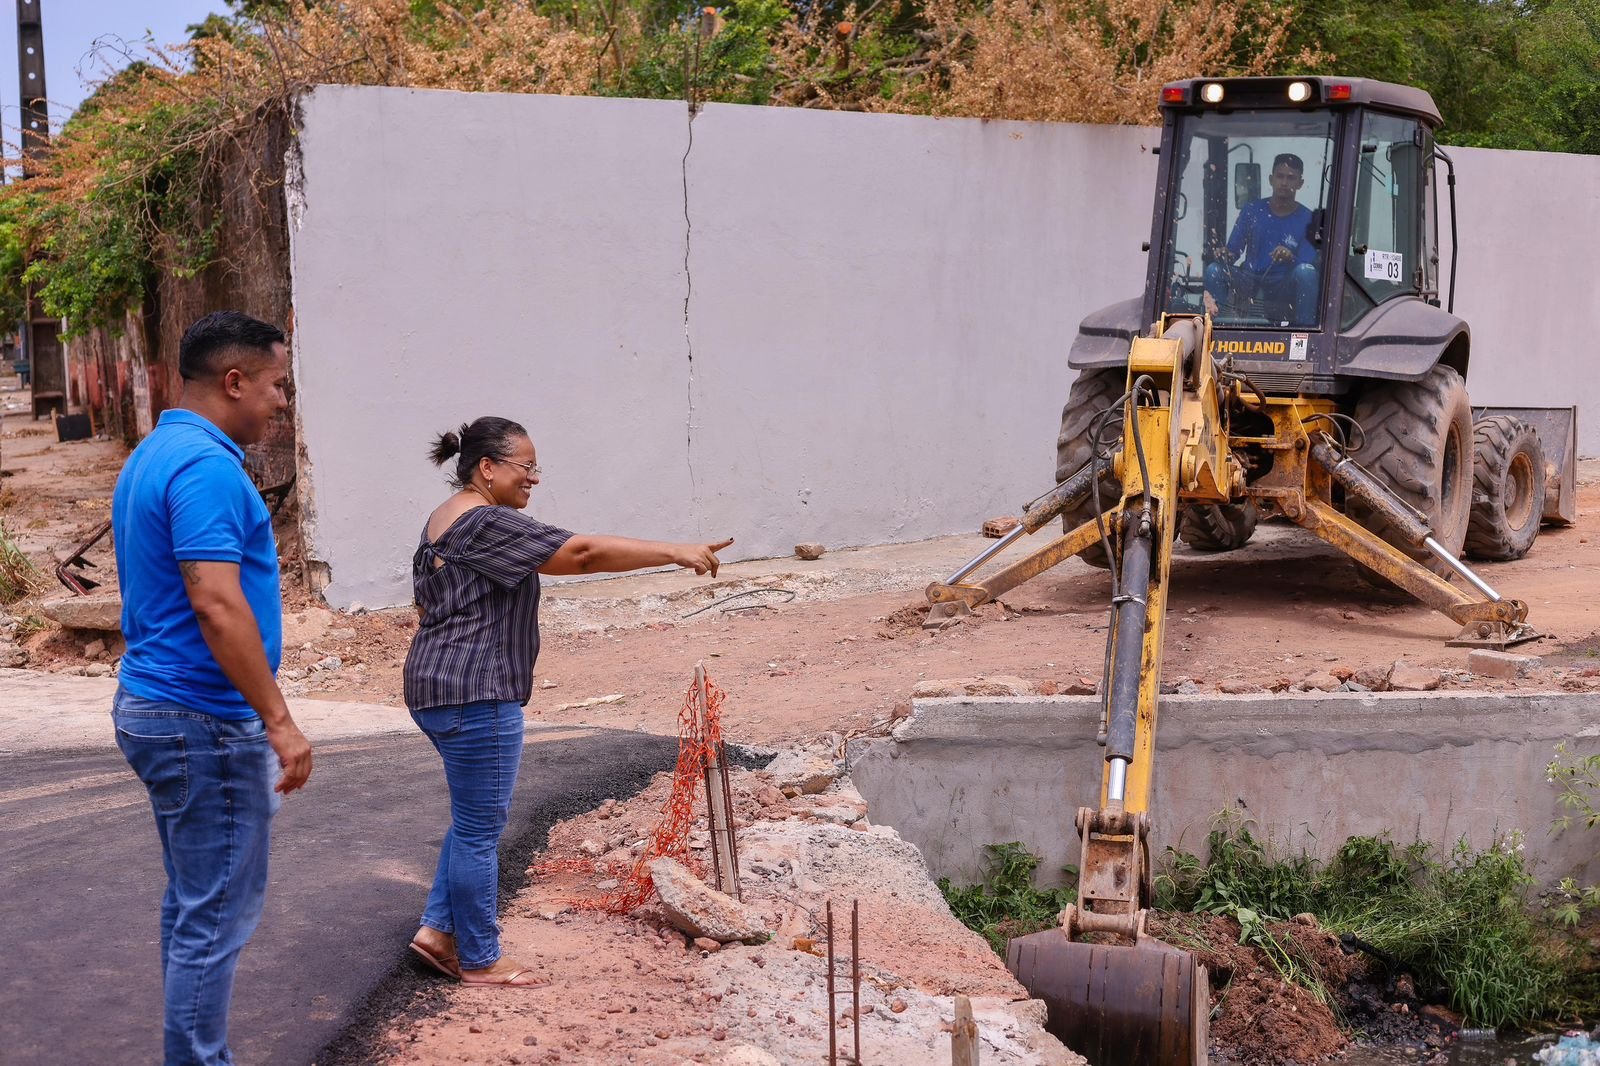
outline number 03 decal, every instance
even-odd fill
[[[1378,280],[1399,284],[1403,280],[1403,258],[1401,253],[1384,251],[1368,250],[1365,259],[1365,279]]]

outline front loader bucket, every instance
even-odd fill
[[[1046,1003],[1048,1031],[1094,1066],[1206,1066],[1210,992],[1205,971],[1190,953],[1145,937],[1132,946],[1072,942],[1059,927],[1009,940],[1006,965],[1031,996]]]

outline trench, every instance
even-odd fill
[[[1326,858],[1351,836],[1387,837],[1400,847],[1423,840],[1445,855],[1458,841],[1480,850],[1519,834],[1528,869],[1543,886],[1569,876],[1590,885],[1600,874],[1592,830],[1550,831],[1563,810],[1545,771],[1560,742],[1579,757],[1599,751],[1592,694],[1454,692],[1163,696],[1160,708],[1160,742],[1151,780],[1152,856],[1169,846],[1203,855],[1207,835],[1220,812],[1228,812],[1280,852]],[[921,850],[933,876],[965,886],[984,882],[986,844],[1019,841],[1041,858],[1035,884],[1061,885],[1063,868],[1080,860],[1073,816],[1079,806],[1098,806],[1103,752],[1094,739],[1102,710],[1095,696],[921,699],[893,734],[852,752],[851,774],[876,823],[890,826]],[[1555,1038],[1470,1035],[1431,1059],[1404,1048],[1354,1048],[1333,1061],[1350,1066],[1379,1066],[1424,1061],[1470,1066],[1535,1063],[1534,1053]]]

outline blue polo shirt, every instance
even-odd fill
[[[256,714],[219,668],[203,638],[178,565],[180,561],[214,561],[238,563],[242,588],[260,630],[270,667],[276,674],[282,654],[282,606],[277,552],[268,509],[243,467],[244,452],[216,426],[192,411],[176,409],[163,412],[155,429],[132,453],[117,479],[112,508],[116,561],[123,605],[121,623],[127,646],[119,676],[121,685],[135,696],[173,703],[225,719],[249,719]]]

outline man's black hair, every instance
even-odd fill
[[[238,348],[259,354],[262,361],[271,357],[273,345],[286,342],[285,334],[278,327],[236,311],[217,311],[200,318],[187,329],[180,343],[179,362],[180,377],[186,381],[214,377],[226,371],[226,355]]]
[[[1303,176],[1305,168],[1302,160],[1298,155],[1291,153],[1281,153],[1274,158],[1272,169],[1276,170],[1280,165],[1286,164],[1297,173]]]

